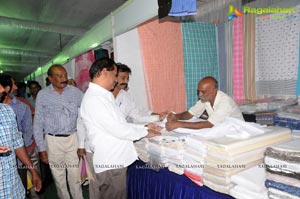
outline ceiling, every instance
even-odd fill
[[[18,80],[21,80],[41,66],[47,63],[64,49],[64,47],[73,43],[98,22],[122,5],[127,0],[24,0],[0,0],[0,72],[11,75]]]

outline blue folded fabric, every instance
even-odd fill
[[[192,15],[197,13],[196,2],[196,0],[172,0],[172,4],[171,9],[168,15],[171,16],[183,16]]]
[[[300,195],[300,188],[288,185],[274,181],[270,180],[266,180],[265,182],[265,186],[268,188],[274,188],[288,193],[299,197]]]

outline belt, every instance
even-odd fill
[[[54,134],[48,133],[48,135],[56,137],[68,137],[72,134]]]
[[[12,153],[12,151],[10,150],[4,153],[0,153],[0,157],[6,157],[11,155]]]

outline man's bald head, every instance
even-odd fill
[[[211,76],[206,76],[208,77],[205,77],[199,81],[199,85],[201,83],[205,84],[209,84],[210,86],[215,88],[218,89],[218,82],[215,78]]]
[[[209,76],[200,80],[198,86],[198,94],[202,102],[210,102],[213,106],[215,98],[217,94],[218,87],[218,83],[216,79],[213,77]]]

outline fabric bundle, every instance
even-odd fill
[[[236,198],[249,198],[268,199],[267,190],[264,186],[265,179],[266,173],[263,164],[262,164],[260,165],[259,165],[243,171],[237,174],[231,176],[231,180],[234,185],[235,183],[235,185],[230,191],[230,195],[231,195]]]
[[[266,149],[264,161],[265,161],[267,174],[266,178],[265,185],[268,189],[269,198],[300,198],[300,166],[299,168],[300,160],[300,139],[294,139],[271,147],[269,147]]]
[[[263,162],[265,149],[273,144],[289,140],[292,138],[290,129],[279,127],[264,127],[253,125],[250,123],[243,123],[239,127],[239,132],[246,131],[238,137],[232,133],[219,138],[215,138],[207,140],[207,156],[205,157],[204,180],[204,185],[205,185],[217,191],[233,195],[233,196],[241,199],[243,195],[247,195],[250,198],[267,198],[267,192],[263,190],[264,184],[264,180],[260,180],[263,182],[258,182],[250,177],[248,180],[254,180],[251,186],[246,186],[240,183],[244,181],[238,180],[240,175],[243,177],[243,171],[247,174],[250,173],[249,176],[259,176],[251,173],[253,172],[264,171],[264,169],[255,169],[255,167]],[[255,182],[260,189],[261,197],[257,197],[257,189],[253,189]],[[227,128],[223,128],[223,131],[227,132]],[[247,194],[243,191],[247,189]],[[247,180],[247,177],[243,178]],[[260,174],[259,174],[261,176],[265,176]]]

